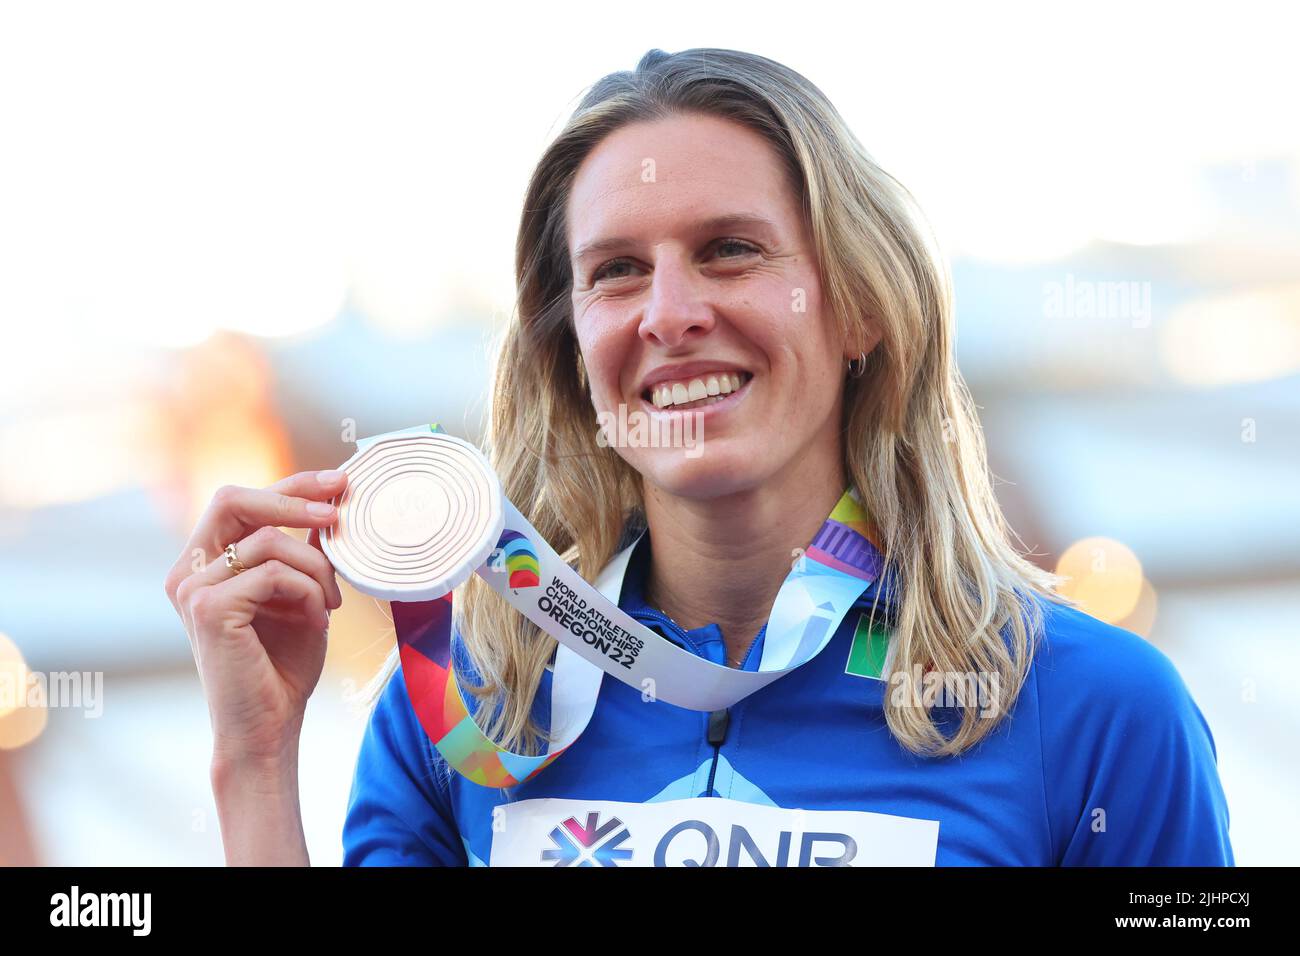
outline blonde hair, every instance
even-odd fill
[[[794,71],[761,56],[724,49],[694,49],[674,54],[651,49],[633,70],[609,74],[592,87],[537,164],[527,191],[516,244],[517,316],[506,328],[497,353],[486,448],[508,497],[561,556],[591,581],[615,555],[626,521],[645,522],[640,477],[611,447],[600,447],[573,324],[565,213],[573,178],[582,160],[609,134],[627,124],[695,112],[731,119],[757,132],[769,142],[797,187],[820,267],[824,299],[842,342],[867,341],[872,326],[882,334],[861,378],[846,380],[844,408],[845,465],[877,530],[889,581],[898,583],[884,678],[891,681],[917,670],[983,675],[1001,692],[991,706],[963,705],[961,725],[946,738],[927,708],[886,693],[885,718],[898,743],[919,755],[956,755],[975,745],[1007,714],[1024,683],[1044,617],[1035,595],[1070,604],[1054,591],[1061,579],[1029,562],[1010,543],[1011,533],[994,496],[975,407],[953,358],[954,330],[950,278],[909,192],[873,161],[820,90]],[[456,625],[479,678],[460,685],[480,699],[480,714],[494,714],[484,732],[518,753],[537,753],[546,734],[530,717],[537,686],[557,644],[475,575],[454,594]],[[396,653],[372,685],[374,696],[396,669]]]

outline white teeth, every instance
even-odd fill
[[[714,373],[706,377],[653,386],[650,395],[651,401],[655,406],[661,408],[701,401],[707,398],[719,398],[737,390],[741,387],[743,379],[741,373]]]

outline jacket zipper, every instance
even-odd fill
[[[722,743],[725,741],[729,723],[729,710],[725,708],[710,713],[708,719],[707,740],[714,747],[714,751],[705,796],[716,796],[714,789],[715,776]]]
[[[706,734],[706,740],[714,749],[705,796],[715,796],[714,787],[721,746],[725,741],[729,726],[729,709],[724,708],[709,713]],[[661,612],[652,609],[637,612],[636,617],[649,617],[660,623],[668,630],[680,635],[682,640],[674,641],[680,645],[687,639],[679,625]],[[752,643],[750,649],[746,654],[746,660],[753,647]]]

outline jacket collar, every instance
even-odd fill
[[[619,548],[619,553],[631,546],[631,553],[627,559],[618,604],[626,613],[650,625],[665,625],[656,628],[661,631],[670,630],[668,637],[685,637],[688,646],[721,642],[721,632],[715,622],[696,629],[686,630],[667,618],[660,609],[650,606],[645,599],[645,584],[649,569],[651,554],[651,535],[644,525],[630,520],[625,525]],[[882,576],[870,585],[853,605],[866,609],[878,600],[880,610],[889,618],[896,612],[898,590],[892,583],[897,579],[892,569],[886,568]],[[766,623],[755,641],[755,646],[761,646],[761,639],[766,629]],[[872,547],[876,548],[874,532],[869,539]]]

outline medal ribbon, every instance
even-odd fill
[[[614,556],[592,585],[561,559],[509,500],[501,496],[504,524],[494,549],[475,571],[504,599],[558,641],[552,677],[550,727],[553,738],[545,753],[536,756],[516,754],[486,738],[467,708],[452,667],[452,592],[431,600],[390,600],[405,684],[421,726],[449,765],[472,782],[495,788],[510,787],[534,777],[578,738],[591,719],[605,672],[653,697],[691,710],[712,711],[728,707],[812,659],[824,648],[857,600],[882,572],[883,556],[871,539],[872,527],[855,489],[847,488],[783,582],[769,616],[759,670],[745,672],[710,662],[665,639],[618,608],[626,568],[640,536]],[[443,434],[441,427],[432,425],[387,434]],[[359,452],[385,435],[358,442]]]

